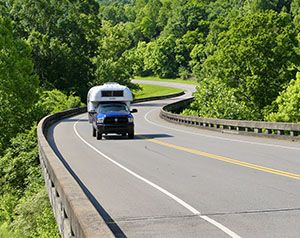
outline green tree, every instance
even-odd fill
[[[296,80],[292,80],[289,84],[287,88],[283,91],[280,94],[277,98],[272,104],[271,108],[272,108],[274,112],[269,113],[269,110],[266,110],[265,117],[265,119],[269,121],[290,122],[299,123],[300,121],[300,73],[297,73],[297,75]]]
[[[12,25],[10,19],[5,17],[0,16],[0,119],[0,154],[8,144],[9,140],[19,132],[31,126],[27,122],[28,115],[33,105],[36,101],[38,97],[37,91],[39,82],[37,77],[33,72],[33,64],[31,60],[31,51],[29,46],[23,41],[17,38],[13,34]]]
[[[161,1],[159,0],[148,0],[146,4],[141,2],[139,3],[140,7],[138,10],[135,23],[140,32],[142,33],[144,40],[149,41],[153,38],[159,35],[161,29],[159,29],[158,25],[158,21],[160,9],[162,5]]]
[[[210,118],[222,118],[227,119],[246,120],[255,119],[256,116],[254,111],[250,108],[243,102],[241,102],[237,96],[237,89],[231,88],[222,82],[216,79],[212,79],[208,80],[202,80],[197,88],[194,101],[191,104],[187,109],[183,110],[182,114],[186,115],[190,115],[203,117]]]
[[[207,1],[203,0],[202,1],[194,0],[189,1],[185,0],[178,0],[174,1],[172,9],[172,14],[168,20],[167,24],[163,30],[162,35],[166,37],[172,34],[177,38],[181,37],[188,31],[193,31],[197,29],[205,35],[207,35],[208,31],[207,12],[206,10],[207,6]]]
[[[126,15],[126,5],[125,5],[120,2],[113,2],[110,4],[105,4],[100,7],[99,12],[100,17],[102,20],[109,21],[114,25],[123,22],[123,23],[128,21],[128,19]]]
[[[139,41],[136,47],[124,52],[124,56],[131,62],[131,65],[133,72],[134,75],[144,76],[148,76],[154,73],[150,70],[146,70],[144,60],[145,62],[145,56],[147,48],[147,43],[144,41]]]
[[[138,88],[135,84],[131,83],[130,79],[133,75],[132,63],[130,59],[124,55],[127,49],[129,49],[132,47],[133,41],[130,34],[131,24],[127,24],[121,23],[113,26],[108,22],[103,22],[102,32],[102,36],[98,38],[98,42],[99,46],[97,52],[97,56],[92,59],[96,67],[96,73],[95,71],[96,79],[91,82],[90,86],[97,84],[102,84],[106,82],[117,82],[123,85],[127,85],[131,88]]]
[[[178,65],[176,62],[176,53],[175,46],[176,48],[175,36],[171,35],[167,37],[160,37],[155,41],[148,43],[146,51],[144,57],[145,70],[150,70],[156,75],[162,78],[169,78],[176,77],[178,73]]]
[[[229,30],[221,34],[219,39],[217,51],[204,62],[200,78],[217,78],[229,87],[237,89],[236,95],[239,99],[259,112],[273,101],[291,78],[295,77],[295,71],[290,70],[291,66],[298,63],[299,59],[294,50],[295,46],[297,45],[296,34],[289,15],[285,13],[277,13],[269,10],[268,12],[251,14],[235,19],[230,26]]]
[[[273,10],[279,12],[283,10],[283,9],[286,11],[290,11],[290,7],[292,0],[246,0],[246,5],[245,3],[246,9],[248,9],[252,12],[265,11],[269,10]]]
[[[8,228],[8,230],[16,232],[23,235],[20,237],[59,237],[58,231],[44,186],[44,181],[41,175],[41,171],[38,159],[38,154],[36,132],[36,126],[33,126],[30,130],[20,133],[14,138],[11,141],[11,146],[5,151],[5,155],[0,158],[0,200],[1,198],[0,210],[1,226],[4,222]]]
[[[36,131],[36,126],[32,126],[31,129],[19,134],[10,140],[9,146],[5,151],[4,156],[0,157],[0,226],[5,225],[9,231],[13,230],[27,237],[59,237],[58,231],[56,225],[45,189],[38,158],[38,153]],[[34,106],[30,113],[31,116],[30,123],[36,123],[43,117],[47,115],[81,105],[80,98],[72,96],[67,96],[56,89],[51,91],[43,91],[40,95],[39,100]],[[2,231],[0,227],[0,236]]]
[[[94,66],[89,59],[95,56],[97,46],[96,35],[98,35],[101,24],[98,14],[98,3],[93,0],[76,1],[61,0],[63,1],[53,0],[49,1],[45,0],[39,0],[35,1],[27,0],[11,0],[11,8],[10,13],[15,23],[15,30],[20,36],[25,38],[32,47],[33,51],[33,61],[35,65],[35,70],[39,76],[42,86],[51,89],[58,89],[68,93],[75,92],[85,99],[89,81],[93,79]]]
[[[298,31],[298,35],[299,35],[300,35],[300,1],[298,0],[293,0],[293,2],[291,4],[291,11],[293,18],[293,22]],[[300,39],[300,37],[298,36],[298,39]]]
[[[191,67],[194,67],[198,62],[202,62],[199,56],[200,54],[198,51],[196,54],[196,49],[194,51],[194,48],[199,49],[198,45],[203,45],[204,41],[205,43],[205,38],[202,32],[199,32],[198,29],[193,31],[188,31],[180,38],[176,40],[176,62],[178,63],[179,67],[179,74],[182,78],[186,78],[190,76],[192,71]],[[199,61],[195,63],[198,59]]]

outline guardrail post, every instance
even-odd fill
[[[62,211],[63,223],[63,236],[67,238],[73,238],[75,237],[71,227],[70,221],[65,211],[65,210]]]
[[[254,128],[254,132],[257,133],[262,133],[262,129],[260,128]]]
[[[272,129],[266,129],[265,133],[268,134],[272,134]]]
[[[284,130],[277,130],[277,134],[280,135],[284,135]]]
[[[300,134],[296,131],[290,131],[290,136],[298,136]]]

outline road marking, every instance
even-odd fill
[[[265,146],[283,148],[285,149],[300,150],[300,148],[296,147],[286,146],[271,144],[266,143],[254,142],[244,140],[232,139],[216,136],[211,135],[207,135],[199,133],[196,133],[184,130],[174,128],[166,126],[161,125],[152,121],[148,119],[149,114],[156,110],[159,110],[156,108],[150,111],[145,114],[144,118],[147,122],[151,124],[159,127],[168,129],[176,131],[199,136],[204,137],[218,139],[228,141],[243,143],[258,145]]]
[[[175,201],[188,210],[193,214],[198,216],[202,219],[215,226],[228,235],[233,238],[242,238],[228,228],[214,220],[204,215],[201,215],[200,211],[199,211],[181,199],[166,190],[158,185],[148,180],[140,175],[136,173],[119,163],[109,157],[82,138],[78,132],[76,126],[80,120],[79,118],[78,121],[73,125],[73,129],[75,133],[79,138],[84,143],[93,150],[109,161],[125,171],[140,180],[151,186]]]
[[[213,154],[198,150],[185,147],[172,144],[162,141],[155,139],[147,139],[147,141],[167,147],[186,152],[196,155],[202,156],[208,158],[217,160],[232,164],[233,164],[249,168],[265,172],[278,175],[295,179],[300,180],[300,174],[297,174],[271,168],[262,166],[237,160],[222,156]]]

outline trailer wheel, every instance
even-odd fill
[[[92,136],[95,137],[96,137],[96,130],[93,126],[92,128],[93,132],[92,131]]]
[[[96,132],[97,136],[97,140],[101,140],[102,138],[102,133],[101,133],[98,131]]]

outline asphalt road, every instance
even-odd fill
[[[92,135],[92,130],[85,114],[66,119],[51,127],[48,137],[53,147],[80,184],[99,212],[104,218],[117,237],[271,237],[300,237],[300,143],[270,139],[250,137],[216,132],[171,124],[159,118],[159,109],[166,104],[191,95],[193,85],[167,84],[187,90],[187,95],[181,97],[165,100],[141,103],[134,105],[139,111],[135,116],[136,136],[134,140],[130,140],[125,137],[109,136],[98,142]]]

